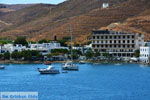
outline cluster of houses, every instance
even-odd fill
[[[15,51],[19,51],[17,52],[21,51],[26,50],[33,50],[40,51],[42,55],[45,55],[50,53],[52,49],[68,49],[68,47],[64,47],[60,45],[61,44],[56,42],[52,42],[50,43],[46,43],[38,44],[40,43],[32,44],[31,43],[27,46],[24,46],[20,44],[12,45],[14,44],[6,44],[0,47],[0,53],[10,52],[11,53]]]
[[[90,45],[86,45],[83,47],[73,47],[73,49],[79,50],[83,53],[84,53],[88,50],[91,49],[96,52],[105,53],[109,53],[110,56],[118,58],[127,58],[132,59],[134,58],[141,62],[146,63],[150,63],[150,42],[145,42],[144,39],[144,35],[139,33],[134,33],[118,32],[110,30],[93,30],[92,33],[90,40],[91,40],[91,44]],[[10,44],[6,44],[0,47],[0,53],[9,52],[11,53],[15,51],[31,50],[35,50],[40,51],[42,55],[46,55],[50,53],[52,49],[68,49],[69,51],[69,47],[65,47],[61,46],[61,44],[57,42],[53,42],[49,43],[45,43],[39,44],[40,43],[32,44],[30,42],[28,46],[19,45],[21,44],[16,45]],[[135,58],[135,51],[139,50],[139,57],[137,58]]]
[[[133,58],[135,53],[135,51],[139,50],[140,54],[140,57],[138,58],[134,58],[144,63],[150,63],[150,42],[144,42],[144,35],[139,33],[134,33],[118,32],[110,30],[96,30],[92,32],[91,40],[92,42],[92,47],[93,51],[97,51],[103,53],[107,52],[108,53],[112,56],[114,57],[125,58]]]

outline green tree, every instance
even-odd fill
[[[102,56],[106,57],[110,57],[110,54],[106,52],[102,54],[104,55]]]
[[[25,60],[29,60],[30,61],[31,60],[36,60],[44,57],[40,54],[40,52],[39,51],[31,50],[24,50],[26,51],[22,51],[21,54],[24,59]],[[35,59],[33,59],[33,58],[34,58]]]
[[[39,41],[37,42],[41,44],[44,43],[49,43],[49,41],[45,39],[43,39]]]
[[[4,55],[4,59],[5,59],[9,60],[10,58],[10,54],[11,53],[8,52],[4,53],[3,57]]]
[[[71,37],[65,37],[62,39],[57,41],[62,45],[60,46],[67,46],[66,42],[67,42],[71,40]]]
[[[140,55],[140,50],[135,50],[134,55],[135,57],[139,57]]]
[[[4,55],[2,54],[0,54],[0,59],[3,59]]]
[[[18,38],[14,41],[14,45],[18,44],[22,44],[24,46],[28,46],[28,42],[27,42],[25,37],[16,37]]]
[[[87,51],[85,54],[86,58],[88,58],[88,59],[93,57],[94,56],[94,52],[91,50]]]
[[[101,56],[101,53],[97,51],[97,52],[94,53],[94,57],[98,57]]]
[[[16,60],[21,59],[23,56],[21,52],[14,51],[11,55],[12,58]]]
[[[56,53],[63,54],[67,54],[69,51],[66,49],[53,49],[52,48],[51,53]]]

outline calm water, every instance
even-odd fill
[[[135,64],[113,65],[91,64],[82,64],[78,66],[80,66],[80,70],[76,72],[72,72],[54,75],[40,75],[37,70],[38,67],[42,68],[46,67],[46,65],[38,64],[21,64],[23,65],[15,64],[11,64],[9,65],[5,65],[8,67],[4,70],[0,70],[0,90],[1,92],[6,91],[15,91],[24,92],[28,91],[35,92],[39,92],[39,100],[150,100],[150,67],[145,67]],[[60,68],[61,64],[55,63],[57,64],[52,64],[57,67],[55,68]]]

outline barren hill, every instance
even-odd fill
[[[53,39],[55,35],[59,38],[61,38],[70,35],[68,31],[68,26],[71,25],[72,27],[74,38],[75,36],[79,43],[80,42],[86,41],[87,36],[90,34],[93,29],[98,29],[101,27],[105,27],[112,23],[117,23],[115,22],[123,23],[127,21],[134,23],[136,20],[137,22],[136,18],[138,18],[141,16],[149,16],[149,10],[150,4],[149,0],[67,0],[66,2],[56,5],[47,5],[41,4],[35,5],[13,12],[8,13],[1,16],[0,15],[0,20],[1,20],[7,23],[13,24],[1,29],[0,36],[2,37],[6,37],[15,38],[18,36],[27,36],[28,39],[33,40],[38,40],[44,38],[49,39]],[[149,35],[149,30],[148,25],[145,24],[148,23],[143,21],[142,24],[130,24],[129,28],[131,25],[136,25],[138,26],[131,26],[133,27],[142,27],[144,32]],[[103,3],[109,3],[110,7],[108,8],[103,9],[102,6]],[[145,17],[148,18],[149,21],[149,17]],[[131,20],[134,19],[135,17],[135,20]]]

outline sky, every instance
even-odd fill
[[[7,4],[25,4],[38,3],[43,3],[56,4],[60,3],[66,0],[0,0],[0,3]]]

